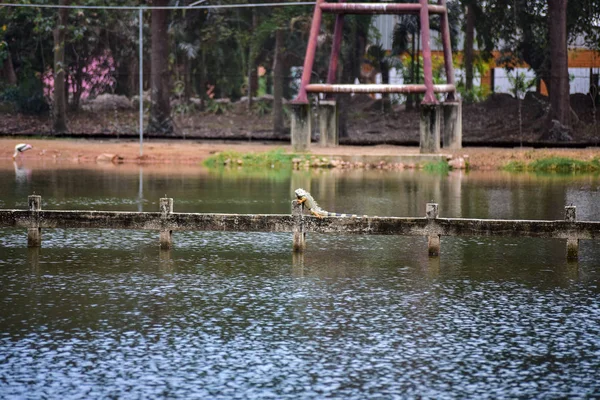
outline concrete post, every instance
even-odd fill
[[[334,100],[323,100],[319,102],[319,121],[320,141],[320,145],[324,147],[335,147],[339,145],[339,114],[336,101]]]
[[[41,211],[41,196],[37,195],[29,195],[28,198],[28,206],[30,213],[30,223],[31,225],[28,229],[28,247],[41,247],[41,229],[39,226],[39,211]]]
[[[447,102],[442,105],[444,122],[443,127],[443,147],[447,149],[456,150],[462,148],[462,104],[459,100],[454,102]]]
[[[172,231],[164,227],[166,221],[170,216],[173,212],[173,198],[161,198],[159,203],[160,207],[161,218],[163,221],[163,226],[160,231],[160,249],[172,249]]]
[[[439,256],[440,252],[440,234],[428,234],[428,253],[430,257],[435,257]],[[434,203],[427,203],[426,208],[426,218],[430,221],[428,222],[433,222],[439,215],[438,204]]]
[[[420,109],[421,109],[420,124],[420,153],[438,153],[440,150],[440,131],[441,119],[440,106],[437,104],[421,104]]]
[[[171,258],[171,249],[165,249],[161,247],[160,249],[159,247],[159,268],[161,272],[171,272],[172,270],[173,262]]]
[[[291,106],[292,111],[291,116],[291,143],[293,151],[307,151],[310,146],[312,127],[312,123],[311,112],[309,103],[292,103]]]
[[[292,200],[292,216],[294,220],[293,233],[293,252],[298,253],[304,251],[306,247],[305,234],[303,225],[304,221],[303,214],[303,205],[296,200]]]
[[[27,251],[27,257],[28,263],[32,272],[36,274],[39,273],[40,247],[30,247]]]
[[[579,242],[579,238],[567,238],[567,260],[577,260],[578,258]],[[576,206],[565,206],[565,221],[572,222],[576,222]]]

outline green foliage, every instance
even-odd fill
[[[542,159],[531,162],[528,166],[528,169],[535,171],[544,171],[567,172],[594,172],[600,170],[600,160],[596,158],[590,161],[584,161],[562,157],[552,157],[550,158]]]
[[[19,86],[10,86],[4,89],[0,94],[0,101],[8,102],[13,104],[18,112],[25,114],[34,115],[45,113],[49,110],[49,106],[43,92],[43,86],[40,80],[34,77],[31,77],[22,81]]]
[[[204,166],[211,168],[216,168],[226,166],[241,166],[255,168],[261,167],[264,168],[291,168],[293,159],[300,156],[293,153],[287,153],[282,149],[276,149],[271,151],[260,153],[240,153],[233,151],[229,151],[221,152],[204,160]]]
[[[535,87],[536,83],[536,78],[530,79],[526,79],[526,75],[523,73],[515,73],[514,76],[509,73],[507,75],[509,82],[511,85],[511,92],[515,97],[516,99],[520,99],[530,88]]]
[[[562,157],[549,157],[533,161],[529,164],[519,161],[512,161],[503,167],[504,170],[514,172],[524,171],[543,172],[556,172],[560,173],[583,172],[596,172],[600,171],[600,159],[596,158],[589,161],[585,161]]]
[[[448,173],[451,169],[450,165],[445,161],[440,161],[436,162],[428,162],[423,165],[423,170],[427,172],[434,173],[439,173],[444,174]]]
[[[472,90],[467,91],[465,87],[464,81],[461,79],[457,84],[457,90],[463,100],[468,103],[472,103],[484,101],[490,94],[489,88],[482,86],[473,86]]]
[[[490,89],[484,86],[473,86],[472,90],[468,91],[466,89],[465,77],[464,75],[459,78],[457,84],[457,90],[460,94],[462,99],[467,103],[471,103],[480,102],[486,99],[491,94]],[[486,61],[485,57],[479,55],[474,57],[473,65],[476,75],[483,76],[489,71],[489,65]],[[454,64],[457,64],[456,60],[453,60]]]
[[[220,115],[228,111],[231,107],[232,106],[228,103],[222,102],[218,102],[211,99],[207,102],[206,111],[208,112],[216,115]]]
[[[253,112],[260,116],[264,116],[270,114],[272,111],[272,102],[270,101],[263,100],[259,100],[253,103]]]
[[[3,66],[4,61],[7,60],[8,56],[8,44],[4,41],[0,41],[0,68],[4,67]],[[1,26],[0,29],[2,28]]]
[[[527,169],[527,164],[521,161],[510,161],[509,163],[505,165],[502,169],[506,171],[513,172],[517,172],[526,171]]]

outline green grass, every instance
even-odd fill
[[[291,153],[287,153],[282,149],[276,149],[271,151],[260,153],[240,153],[233,151],[227,151],[221,152],[210,157],[204,161],[204,165],[209,168],[217,168],[225,166],[240,166],[254,168],[292,168],[292,159],[302,157],[297,154]]]
[[[443,161],[439,161],[437,162],[428,162],[423,165],[423,170],[427,172],[438,173],[445,173],[450,172],[451,168],[447,162]]]
[[[533,161],[527,164],[520,161],[512,161],[506,165],[505,165],[503,169],[509,171],[522,171],[545,172],[556,172],[560,173],[581,172],[595,172],[600,171],[600,160],[597,158],[587,161],[578,160],[564,157],[549,157]]]
[[[521,161],[511,161],[502,168],[503,170],[511,172],[519,172],[527,170],[527,164]]]

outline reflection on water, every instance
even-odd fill
[[[564,240],[496,238],[442,238],[442,257],[429,260],[424,237],[309,235],[304,256],[292,257],[290,234],[201,232],[174,232],[174,249],[160,251],[157,232],[98,230],[44,230],[42,249],[27,249],[24,231],[1,229],[0,238],[0,398],[109,398],[358,398],[591,398],[600,391],[596,367],[600,360],[599,243],[582,241],[578,266],[566,262]],[[269,176],[239,172],[231,176],[194,169],[113,169],[35,169],[24,185],[11,174],[0,174],[1,208],[25,207],[28,193],[42,194],[44,208],[108,209],[157,211],[160,196],[175,197],[175,211],[289,213],[292,188],[307,187],[327,210],[401,216],[424,215],[426,201],[439,201],[441,216],[562,219],[565,203],[577,204],[579,219],[600,219],[597,176],[550,177],[502,174],[452,174],[444,176],[408,171],[389,173],[366,171],[306,173]]]

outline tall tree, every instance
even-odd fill
[[[551,106],[549,116],[549,120],[556,120],[566,127],[571,127],[571,113],[569,97],[568,49],[567,46],[567,6],[568,0],[548,0],[548,29],[550,38],[550,53],[551,67],[549,87],[550,101]]]
[[[465,85],[466,99],[468,102],[472,101],[473,83],[474,73],[474,44],[475,22],[475,5],[471,1],[466,8],[466,14],[465,35],[463,57],[464,55],[465,81]]]
[[[570,0],[570,7],[567,7],[567,0],[536,0],[532,2],[527,0],[491,0],[486,5],[489,24],[496,33],[495,42],[504,54],[499,61],[509,67],[513,67],[523,60],[535,71],[537,77],[545,82],[548,88],[551,106],[547,121],[549,127],[551,121],[555,120],[568,129],[571,125],[571,111],[569,101],[568,47],[569,40],[582,39],[592,48],[598,48],[600,3],[598,0]]]
[[[282,134],[284,129],[283,101],[284,70],[285,71],[284,67],[283,48],[285,39],[284,30],[278,27],[275,32],[275,53],[273,59],[273,129],[276,134]]]
[[[355,78],[360,78],[360,74],[367,43],[368,34],[371,23],[372,17],[367,15],[351,15],[344,18],[344,39],[342,43],[341,58],[341,64],[342,68],[341,75],[341,81],[347,83],[354,83]],[[337,99],[339,103],[339,133],[340,137],[348,137],[348,132],[347,122],[348,120],[348,111],[351,99],[350,94],[339,94]]]
[[[392,54],[401,56],[407,52],[410,56],[410,64],[407,73],[404,77],[404,83],[417,83],[418,78],[416,65],[418,61],[417,40],[420,30],[419,18],[414,15],[400,15],[393,31],[393,37]],[[416,94],[407,94],[406,110],[412,110],[414,107]]]
[[[150,118],[148,129],[149,132],[166,134],[171,134],[175,131],[171,116],[170,95],[169,52],[168,22],[169,16],[169,9],[152,9],[151,32],[151,95]],[[154,0],[153,4],[158,7],[163,7],[168,6],[169,0]]]
[[[53,105],[53,129],[55,133],[63,133],[68,131],[66,120],[67,97],[66,76],[65,49],[65,35],[67,28],[68,8],[59,8],[57,21],[53,32],[54,42],[54,82]],[[59,6],[68,6],[71,0],[59,0]]]
[[[17,85],[17,77],[14,68],[12,59],[11,52],[6,42],[0,42],[0,76],[10,85]]]

